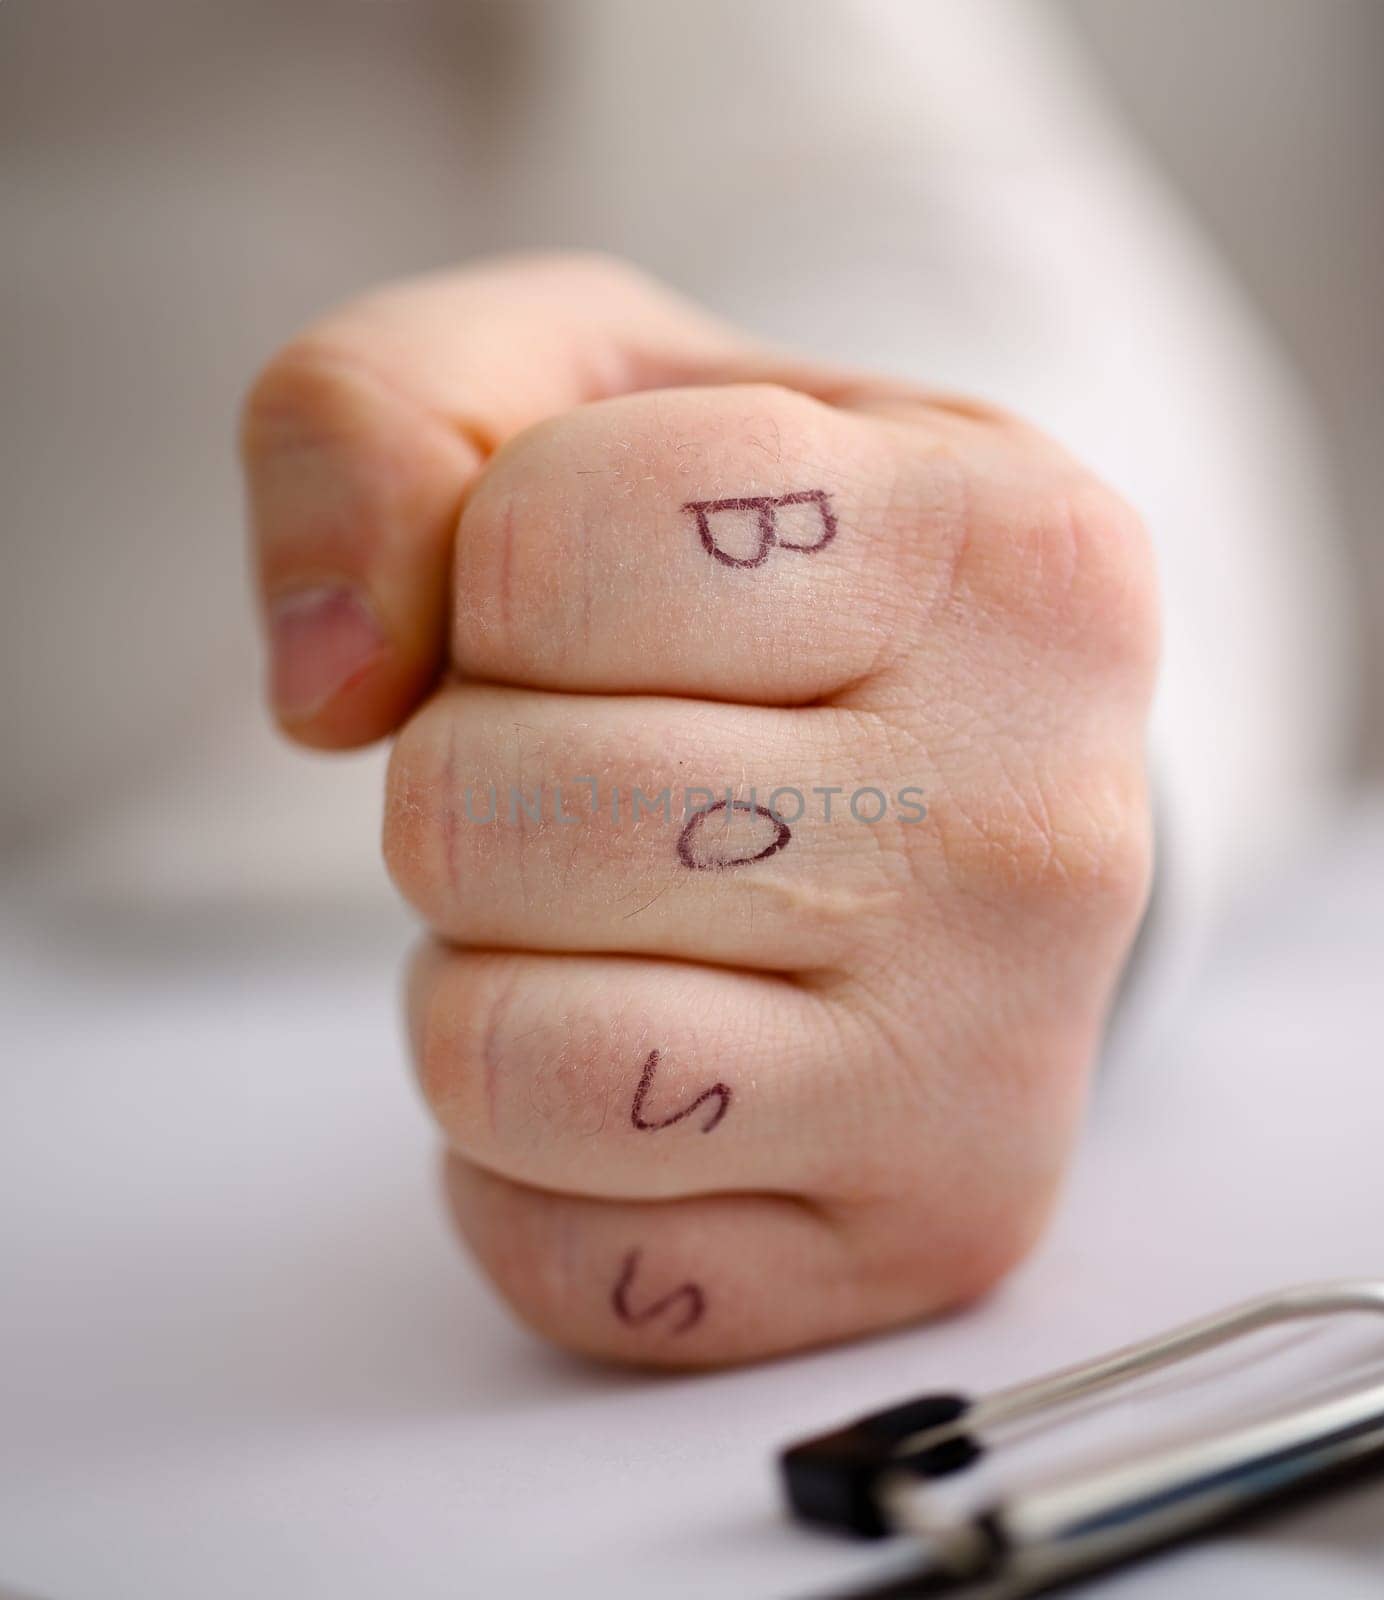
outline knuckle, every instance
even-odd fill
[[[1138,513],[1121,497],[1099,481],[1088,478],[1063,498],[1061,513],[1073,544],[1078,578],[1071,591],[1072,620],[1106,659],[1152,664],[1157,650],[1158,618],[1157,587],[1148,536]]]
[[[1140,518],[1127,503],[1104,486],[1091,479],[1064,499],[1063,515],[1076,551],[1077,581],[1072,585],[1068,618],[1077,632],[1106,661],[1152,664],[1157,652],[1158,626],[1157,588],[1149,542]]]
[[[888,1215],[870,1211],[870,1244],[861,1248],[859,1262],[865,1294],[908,1315],[935,1315],[979,1299],[1022,1262],[1038,1242],[1050,1210],[1054,1179],[1051,1174],[1030,1174],[1031,1160],[1024,1160],[1017,1173],[987,1160],[978,1164],[989,1177],[984,1192],[970,1186],[944,1194],[914,1192],[893,1202]],[[919,1239],[927,1239],[927,1248],[919,1249]]]
[[[1123,917],[1136,915],[1146,896],[1151,868],[1151,828],[1143,769],[1112,764],[1051,780],[1032,778],[1012,781],[980,806],[955,811],[943,837],[950,868],[961,881],[986,891],[1037,897]]]
[[[973,1225],[963,1237],[963,1248],[956,1253],[948,1288],[948,1305],[960,1307],[972,1303],[987,1294],[1023,1263],[1041,1240],[1052,1208],[1057,1183],[1054,1173],[1032,1178],[1021,1192],[1008,1194],[997,1204],[992,1200],[979,1210]]]
[[[1056,1171],[1034,1172],[1032,1156],[1025,1153],[1020,1156],[1021,1181],[1011,1174],[995,1179],[990,1195],[978,1199],[951,1255],[947,1287],[947,1304],[954,1307],[969,1305],[995,1288],[1030,1255],[1041,1239],[1050,1215],[1058,1179]]]
[[[1085,1079],[1091,1059],[1090,1029],[1037,1007],[1026,1026],[1015,1028],[1012,1017],[985,1023],[952,1068],[964,1071],[965,1103],[929,1141],[930,1157],[922,1177],[916,1154],[906,1167],[894,1169],[894,1194],[866,1210],[870,1245],[862,1254],[867,1267],[887,1284],[903,1284],[919,1308],[932,1311],[967,1303],[988,1291],[1026,1258],[1041,1237],[1057,1198],[1077,1133]]]
[[[1024,618],[1042,637],[1088,657],[1107,668],[1127,666],[1151,675],[1158,648],[1158,594],[1150,543],[1138,514],[1116,493],[1094,477],[1066,469],[1012,498],[998,517],[993,539],[983,542],[981,585],[1004,614]]]
[[[1032,859],[1033,883],[1055,896],[1076,901],[1079,906],[1119,916],[1121,922],[1141,908],[1147,889],[1151,860],[1149,817],[1142,776],[1135,783],[1126,773],[1096,771],[1062,785],[1042,798],[1048,821]]]

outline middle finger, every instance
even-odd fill
[[[387,863],[403,893],[442,937],[467,947],[663,955],[768,970],[840,968],[893,927],[914,888],[909,846],[922,816],[921,788],[880,755],[880,770],[863,771],[860,763],[888,745],[859,736],[863,713],[823,708],[788,710],[641,697],[586,697],[462,684],[434,697],[400,734],[391,763],[385,837]]]

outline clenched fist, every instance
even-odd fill
[[[250,394],[243,433],[279,720],[312,746],[352,746],[395,731],[383,843],[393,879],[432,930],[409,981],[410,1030],[424,1093],[447,1139],[450,1203],[470,1248],[521,1317],[564,1345],[629,1361],[681,1366],[742,1360],[917,1318],[979,1294],[1022,1256],[1042,1228],[1071,1146],[1106,1011],[1145,901],[1151,849],[1142,744],[1156,658],[1155,588],[1145,535],[1127,507],[1045,437],[988,406],[796,361],[737,337],[622,266],[566,258],[506,261],[385,291],[313,327],[273,360]]]

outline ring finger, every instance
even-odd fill
[[[862,1198],[867,1173],[879,1184],[906,1162],[912,1167],[931,1132],[918,1085],[905,1083],[867,1015],[843,996],[818,993],[776,976],[647,959],[460,952],[429,942],[415,956],[409,984],[410,1031],[422,1092],[453,1148],[475,1163],[532,1187],[611,1198],[658,1199],[721,1191],[830,1194],[839,1199]],[[856,1112],[867,1081],[875,1103],[908,1100],[910,1114],[881,1127]]]

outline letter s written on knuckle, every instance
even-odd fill
[[[611,1306],[617,1318],[628,1327],[640,1327],[667,1317],[667,1332],[674,1336],[686,1332],[702,1320],[706,1310],[706,1294],[698,1283],[687,1281],[639,1309],[631,1304],[629,1294],[638,1273],[642,1252],[636,1247],[624,1256],[619,1275],[611,1291]]]
[[[709,1101],[715,1101],[716,1105],[701,1126],[702,1133],[709,1133],[719,1124],[729,1108],[733,1092],[727,1083],[718,1081],[698,1095],[679,1110],[660,1119],[650,1120],[645,1117],[644,1108],[660,1059],[660,1052],[654,1049],[649,1055],[644,1065],[631,1107],[631,1121],[634,1128],[640,1131],[657,1131],[671,1126],[691,1116]]]

